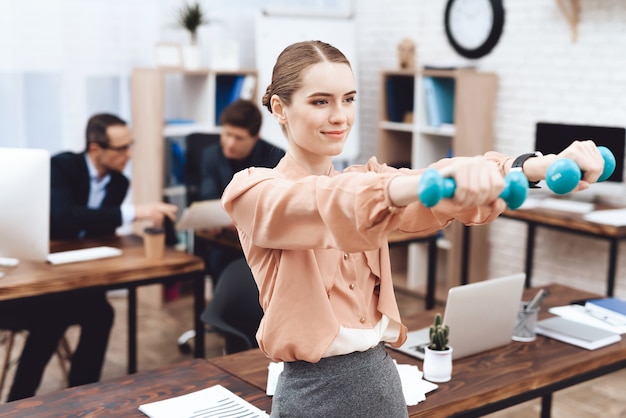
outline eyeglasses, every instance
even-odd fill
[[[135,141],[131,141],[131,142],[125,145],[119,146],[110,146],[109,144],[99,143],[97,144],[103,149],[105,149],[113,151],[122,153],[123,152],[128,152],[133,146]]]

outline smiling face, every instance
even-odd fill
[[[302,74],[301,85],[293,94],[291,102],[288,106],[276,96],[272,97],[273,112],[278,122],[282,125],[289,141],[290,147],[289,151],[300,162],[308,161],[312,163],[327,160],[341,153],[353,125],[355,114],[355,108],[354,104],[356,93],[354,76],[349,65],[342,63],[333,63],[325,61],[308,67]]]

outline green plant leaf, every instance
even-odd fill
[[[177,24],[190,32],[191,38],[193,44],[195,44],[197,39],[197,30],[199,26],[210,23],[206,20],[204,12],[198,2],[191,3],[186,3],[177,10]]]

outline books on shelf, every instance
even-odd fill
[[[268,417],[269,415],[224,387],[220,385],[216,385],[211,387],[184,395],[178,396],[163,400],[141,405],[138,410],[152,418],[189,417],[222,417],[226,416],[235,418],[240,417],[246,417],[250,418],[259,417]]]
[[[621,335],[616,333],[578,322],[573,321],[562,317],[551,317],[537,322],[535,330],[537,334],[543,335],[557,340],[590,350],[594,350],[621,341]]]
[[[424,103],[426,107],[426,112],[428,124],[433,127],[438,127],[443,124],[454,125],[454,100],[455,80],[452,78],[426,76],[423,79]]]
[[[392,122],[402,123],[406,123],[413,111],[414,105],[413,97],[414,85],[414,80],[413,76],[390,76],[385,80],[387,115],[387,119]]]
[[[229,74],[227,75],[219,75],[216,77],[215,112],[215,125],[219,126],[219,119],[222,112],[228,105],[240,98],[247,99],[252,99],[254,94],[254,89],[256,82],[255,77],[251,75],[239,74],[233,75]]]

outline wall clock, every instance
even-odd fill
[[[495,47],[501,36],[504,24],[504,9],[502,0],[448,0],[445,11],[444,24],[447,37],[451,45],[457,53],[465,57],[475,59],[486,55]]]

